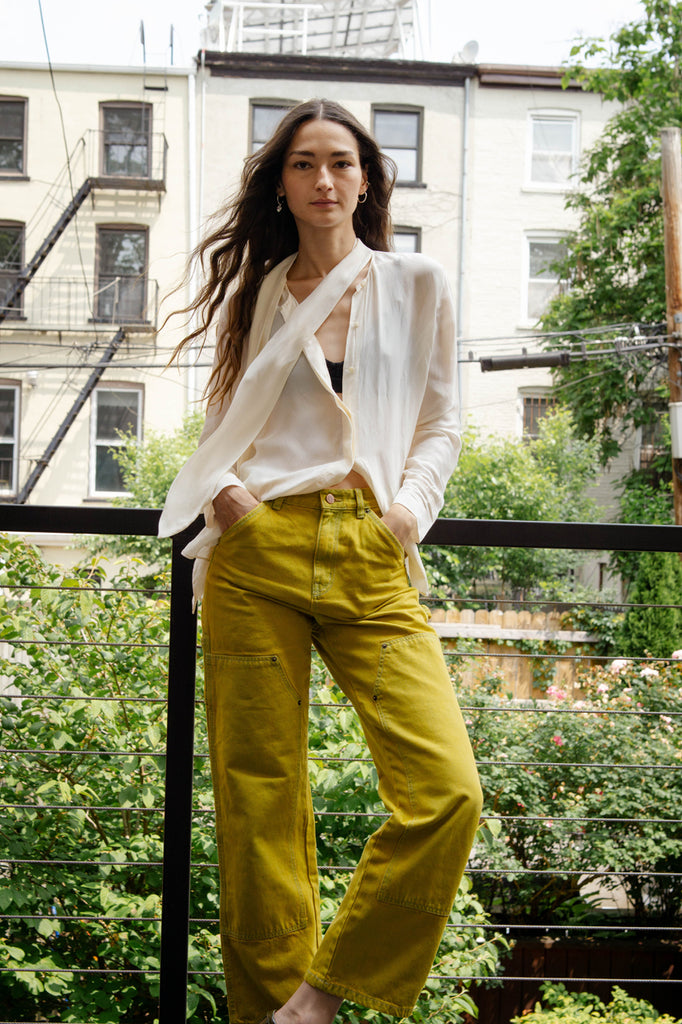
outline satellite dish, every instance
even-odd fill
[[[461,52],[461,58],[464,63],[474,63],[478,54],[479,48],[479,43],[475,40],[471,40],[466,43]]]

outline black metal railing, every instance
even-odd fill
[[[159,966],[137,973],[148,975],[158,970],[159,1024],[178,1024],[185,1019],[188,977],[208,973],[198,968],[189,969],[188,952],[192,928],[199,924],[218,928],[215,917],[192,918],[190,911],[191,871],[215,868],[214,861],[192,863],[192,816],[212,813],[210,808],[192,808],[193,774],[197,757],[205,763],[206,750],[194,751],[196,690],[196,620],[191,608],[191,564],[179,554],[198,524],[172,540],[166,746],[164,751],[117,751],[117,756],[161,759],[165,766],[165,796],[163,808],[134,808],[136,813],[164,813],[163,850],[160,862],[116,861],[117,868],[163,868]],[[461,521],[438,520],[426,539],[425,544],[516,547],[552,547],[578,550],[679,551],[681,533],[678,527],[559,523],[520,523],[471,520]],[[155,510],[59,508],[0,506],[0,531],[28,534],[35,532],[119,536],[155,536],[159,513]],[[599,714],[598,708],[560,708],[533,702],[480,705],[463,703],[465,714],[554,716]],[[601,919],[596,925],[546,921],[542,926],[499,920],[476,927],[518,935],[530,930],[546,934],[597,930],[606,934],[623,930],[622,924],[611,925]],[[650,763],[561,762],[562,767],[602,773],[606,779],[609,772],[677,772],[682,765],[662,762]],[[554,979],[592,984],[645,982],[666,987],[679,985],[680,978],[659,973],[652,966],[647,977],[578,977],[554,971]],[[609,866],[593,871],[558,864],[545,867],[509,867],[497,869],[497,873],[521,877],[524,873],[603,878]],[[558,762],[506,759],[497,755],[484,763],[510,770],[552,770]],[[530,818],[521,812],[516,816],[490,814],[489,820],[501,817],[509,824],[520,822],[534,828],[552,821],[550,814]],[[364,755],[353,752],[349,757],[314,754],[316,762],[364,762]],[[604,827],[628,826],[651,818],[606,818],[600,819]],[[495,871],[474,859],[469,872],[474,878],[489,878]],[[676,929],[658,924],[652,927],[638,926],[639,934],[667,935]],[[26,752],[33,755],[38,752],[16,742],[5,747],[10,757]],[[74,973],[105,972],[105,966],[71,965]],[[526,981],[528,976],[504,973],[497,976],[502,983]],[[564,820],[569,828],[579,828],[586,822],[577,814]],[[653,878],[663,875],[672,881],[682,877],[682,872],[646,872]],[[641,717],[653,712],[635,708],[614,713]],[[544,655],[548,658],[573,658],[581,655],[563,653]],[[1,853],[0,866],[13,864],[12,857]],[[340,864],[326,870],[344,872],[353,866]],[[679,827],[679,819],[661,818],[662,823]],[[642,871],[633,865],[631,871],[619,871],[622,877]],[[141,698],[126,694],[117,701],[133,701]],[[122,810],[114,806],[97,808],[101,812]],[[79,756],[103,752],[78,749]],[[0,1015],[9,1018],[9,1007],[1,1007]],[[30,694],[20,692],[16,699],[30,700]],[[12,644],[21,648],[22,637],[15,637]],[[376,813],[354,815],[376,819]],[[17,916],[30,918],[30,909]],[[63,965],[53,973],[64,975]],[[338,702],[327,706],[338,711]],[[64,806],[77,809],[72,801]],[[33,912],[37,920],[46,916]],[[11,806],[21,808],[21,800]]]

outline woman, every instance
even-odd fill
[[[209,278],[194,306],[203,311],[202,325],[184,344],[218,320],[217,356],[209,386],[208,417],[200,445],[173,483],[163,515],[161,535],[178,533],[203,509],[207,527],[185,551],[195,562],[195,596],[202,595],[207,710],[221,877],[221,936],[231,1024],[302,1024],[331,1024],[344,998],[399,1017],[409,1015],[431,967],[478,823],[481,797],[472,752],[435,633],[409,581],[425,590],[426,581],[416,545],[436,517],[459,451],[452,302],[442,268],[421,256],[389,253],[390,163],[352,115],[333,102],[301,103],[285,116],[269,143],[246,161],[241,189],[224,222],[199,249],[210,256]],[[369,840],[336,917],[321,938],[313,808],[307,779],[307,712],[311,644],[359,713],[390,817]]]

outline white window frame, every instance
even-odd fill
[[[533,243],[559,244],[565,241],[567,235],[561,231],[542,230],[528,231],[524,234],[522,262],[523,282],[521,312],[521,324],[525,327],[532,327],[537,324],[540,316],[532,316],[529,311],[529,287],[531,283],[530,272],[530,250]],[[555,279],[556,288],[554,294],[558,293],[562,286],[561,279]]]
[[[0,380],[0,390],[14,392],[14,411],[12,437],[0,437],[0,444],[4,445],[11,444],[13,453],[12,458],[11,480],[9,488],[5,489],[0,485],[0,495],[4,497],[16,494],[18,486],[19,444],[21,385],[13,381]]]
[[[526,424],[525,409],[527,400],[545,400],[548,408],[538,418],[538,422],[550,409],[556,405],[556,401],[551,386],[535,386],[521,387],[518,391],[519,407],[520,437],[524,440],[531,440],[537,438],[540,434],[528,432],[525,428]]]
[[[256,140],[254,136],[254,129],[255,111],[259,108],[274,108],[281,111],[280,118],[284,117],[286,113],[296,105],[296,101],[287,99],[267,98],[254,98],[250,100],[249,109],[249,153],[252,154],[258,151],[269,139]]]
[[[99,396],[104,393],[123,392],[136,396],[137,402],[137,422],[136,437],[139,442],[142,438],[142,425],[144,390],[143,385],[124,382],[111,381],[95,388],[91,398],[89,457],[89,492],[92,497],[103,498],[111,498],[124,496],[130,493],[124,490],[97,490],[97,453],[99,448],[113,448],[122,447],[124,442],[121,438],[101,439],[97,437],[98,413]]]
[[[580,147],[580,114],[577,110],[547,109],[536,109],[528,111],[526,157],[525,188],[535,191],[550,192],[565,192],[571,190],[574,186],[572,177],[578,170]],[[569,175],[559,181],[545,181],[533,178],[534,134],[535,124],[540,121],[551,121],[570,125],[572,129],[572,149],[564,151],[570,154],[571,160],[571,167]]]

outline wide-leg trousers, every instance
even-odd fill
[[[406,576],[403,547],[381,520],[372,492],[331,490],[261,503],[224,533],[213,554],[203,604],[207,720],[216,811],[221,890],[220,929],[231,1024],[252,1024],[285,1001],[304,979],[323,991],[402,1018],[410,1013],[429,972],[470,851],[481,808],[481,792],[471,747],[435,631]],[[358,713],[377,770],[379,793],[390,816],[368,840],[337,915],[322,937],[307,742],[311,644]]]

